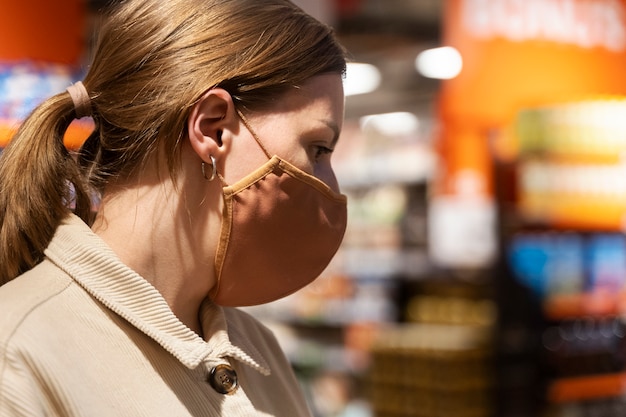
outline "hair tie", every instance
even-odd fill
[[[79,81],[74,84],[68,87],[67,91],[70,95],[74,105],[74,109],[77,120],[78,119],[85,117],[91,116],[92,112],[91,103],[91,99],[85,87],[81,81]]]

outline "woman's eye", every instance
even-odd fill
[[[315,159],[316,161],[321,157],[324,155],[331,154],[334,150],[330,148],[323,146],[315,146]]]

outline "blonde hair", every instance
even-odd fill
[[[60,221],[72,210],[86,222],[91,223],[93,190],[101,191],[108,181],[131,174],[158,152],[164,152],[171,175],[175,175],[179,166],[180,144],[186,135],[186,120],[195,101],[209,88],[219,86],[230,92],[237,107],[244,112],[270,105],[289,89],[316,75],[324,73],[343,73],[345,69],[345,54],[330,28],[314,19],[287,0],[128,0],[119,5],[105,18],[88,72],[83,81],[91,98],[95,129],[74,159],[63,146],[63,135],[75,116],[72,100],[66,91],[44,102],[25,120],[0,159],[0,285],[38,264]]]

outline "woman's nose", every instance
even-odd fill
[[[314,173],[315,176],[329,186],[331,189],[337,193],[341,192],[340,191],[339,185],[334,172],[330,164],[326,164],[322,165],[315,166]]]

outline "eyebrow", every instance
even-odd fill
[[[333,149],[338,141],[340,134],[340,130],[338,126],[335,122],[328,120],[319,120],[323,123],[329,128],[333,131],[334,135],[332,140],[331,145]]]

